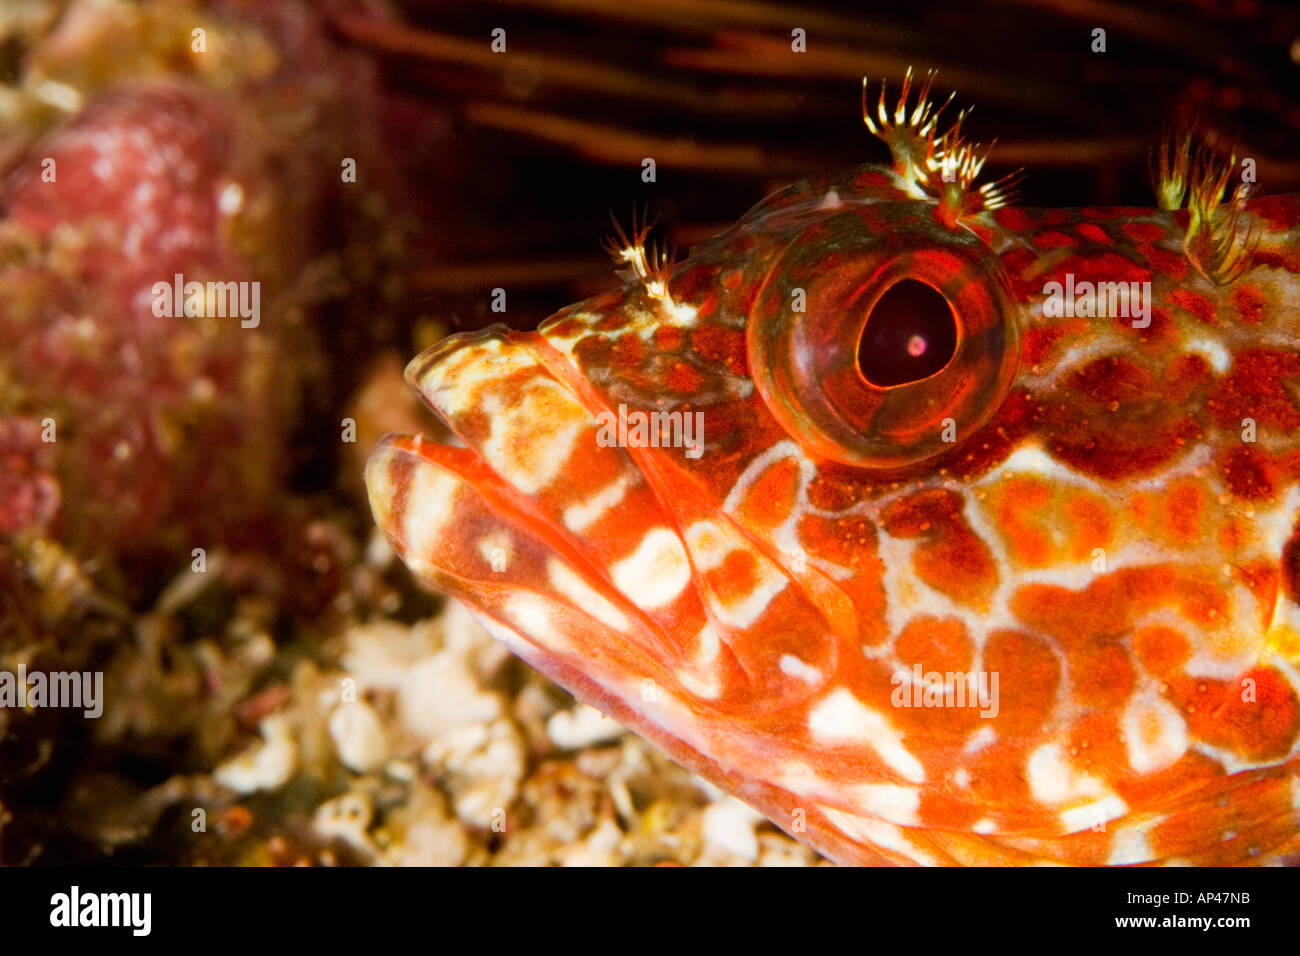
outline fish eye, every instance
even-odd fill
[[[990,419],[1011,390],[1019,360],[1019,309],[997,257],[971,232],[947,230],[917,210],[916,203],[881,203],[868,219],[860,209],[836,213],[801,230],[780,254],[764,263],[758,295],[750,310],[746,336],[751,375],[761,397],[780,425],[810,452],[845,464],[884,470],[903,468],[950,451]]]
[[[941,371],[955,355],[957,340],[957,326],[950,307],[940,292],[925,283],[912,279],[903,279],[887,289],[871,308],[858,344],[857,362],[860,373],[869,384],[881,387],[897,386],[922,380]]]

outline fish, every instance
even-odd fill
[[[636,219],[609,247],[628,276],[624,285],[561,310],[531,333],[499,326],[452,335],[413,359],[405,378],[457,437],[444,443],[390,434],[372,452],[365,475],[374,518],[415,578],[467,604],[490,632],[536,669],[835,862],[848,865],[1069,865],[1297,863],[1300,847],[1300,195],[1255,196],[1251,165],[1196,130],[1168,136],[1154,155],[1155,207],[1019,208],[1013,178],[976,185],[989,150],[963,133],[964,113],[940,133],[944,109],[909,69],[894,107],[863,80],[863,124],[889,146],[892,162],[814,176],[766,197],[727,230],[675,262]]]

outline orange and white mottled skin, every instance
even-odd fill
[[[864,167],[778,192],[670,273],[671,305],[635,283],[561,311],[534,334],[495,328],[449,338],[410,363],[407,378],[465,444],[459,448],[391,435],[375,450],[366,474],[375,517],[417,577],[463,600],[523,659],[839,862],[922,864],[1077,864],[1278,862],[1300,855],[1300,316],[1300,197],[1254,198],[1238,211],[1258,236],[1242,273],[1225,282],[1187,247],[1188,212],[1138,209],[948,211],[895,169]],[[857,339],[874,298],[900,277],[922,280],[946,297],[959,331],[954,358],[926,381],[877,390],[854,380]],[[1070,273],[1077,281],[1150,281],[1152,319],[1046,317],[1044,285]],[[603,444],[599,416],[618,409],[702,412],[703,452]],[[897,673],[997,673],[996,715],[970,707],[894,707]],[[792,289],[805,291],[806,311],[790,309]]]

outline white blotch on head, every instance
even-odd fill
[[[548,580],[557,593],[569,599],[577,609],[593,617],[617,631],[627,633],[631,626],[627,616],[587,582],[581,575],[559,559],[551,558],[547,563]]]
[[[1204,358],[1217,375],[1223,375],[1228,371],[1232,363],[1231,355],[1222,343],[1208,339],[1198,338],[1189,338],[1184,341],[1183,348],[1184,353],[1191,354],[1198,354]]]
[[[816,684],[822,681],[823,675],[819,670],[794,655],[786,654],[780,658],[779,665],[782,672],[811,684]]]
[[[509,535],[502,533],[493,533],[478,539],[477,546],[480,556],[497,570],[495,562],[499,555],[502,563],[499,570],[507,570],[513,558],[513,543]]]
[[[534,644],[551,653],[563,652],[571,650],[568,640],[552,623],[553,606],[546,600],[528,592],[513,592],[506,597],[503,606],[506,616],[518,625],[518,630]]]
[[[920,804],[920,791],[915,787],[892,784],[861,784],[852,788],[855,806],[865,814],[880,818],[901,825],[915,825]]]
[[[686,529],[685,538],[696,570],[708,572],[720,566],[732,549],[727,536],[723,530],[716,522],[709,520],[702,520],[694,523]]]
[[[830,189],[825,195],[821,203],[818,207],[819,210],[833,210],[839,208],[841,204],[841,198],[836,190]]]
[[[1129,810],[1126,804],[1118,795],[1111,794],[1098,800],[1062,811],[1059,815],[1062,826],[1066,832],[1071,833],[1089,829],[1124,816]]]
[[[997,825],[993,820],[986,818],[981,818],[972,825],[971,829],[973,833],[984,835],[992,834],[997,832]]]
[[[412,469],[410,487],[405,499],[405,513],[402,517],[401,533],[406,552],[415,559],[424,559],[441,551],[446,530],[452,516],[456,497],[464,486],[460,479],[438,468],[420,463]],[[377,488],[371,497],[381,496],[382,490]],[[386,497],[388,501],[394,500],[390,493]]]
[[[878,819],[850,814],[832,807],[822,805],[817,807],[830,823],[851,839],[860,844],[877,846],[903,856],[921,865],[936,866],[939,862],[912,844],[898,826]]]
[[[656,608],[668,604],[679,596],[691,579],[691,567],[685,550],[677,535],[666,527],[656,527],[647,532],[633,553],[613,565],[610,570],[611,578],[616,587],[641,608]]]
[[[696,651],[688,663],[677,670],[675,675],[682,687],[695,696],[705,699],[716,699],[721,693],[722,687],[716,664],[721,645],[718,633],[707,623],[696,637]]]
[[[925,779],[925,768],[904,746],[901,735],[883,715],[866,707],[847,688],[838,688],[828,694],[811,709],[808,720],[810,732],[817,741],[828,744],[860,744],[872,747],[889,767],[911,782],[922,783]]]
[[[1122,719],[1129,764],[1139,774],[1153,773],[1172,765],[1186,753],[1189,745],[1186,723],[1176,708],[1165,699],[1154,695],[1141,695],[1133,699],[1125,710]]]
[[[1032,796],[1040,803],[1057,804],[1084,798],[1101,796],[1107,791],[1101,781],[1094,777],[1079,772],[1070,764],[1060,744],[1053,742],[1042,745],[1031,754],[1027,762],[1027,774]]]
[[[625,474],[584,501],[571,505],[564,511],[563,518],[566,528],[575,533],[582,533],[610,509],[618,505],[624,498],[633,479],[632,474]]]
[[[996,741],[996,732],[990,724],[985,723],[976,729],[967,739],[963,748],[965,753],[973,753]]]
[[[974,484],[981,488],[1004,483],[1009,475],[1027,475],[1042,478],[1058,483],[1095,489],[1100,487],[1097,482],[1076,471],[1053,456],[1036,441],[1023,443],[1013,451],[998,468],[993,470]]]
[[[544,489],[563,473],[575,449],[580,435],[592,423],[589,414],[566,390],[552,380],[539,377],[533,380],[509,398],[498,394],[484,396],[483,409],[490,418],[490,434],[481,447],[481,454],[490,467],[524,494],[534,495]]]
[[[221,190],[218,200],[218,208],[222,215],[231,216],[236,214],[242,209],[244,201],[244,192],[239,183],[231,182]]]
[[[766,610],[773,599],[785,589],[789,580],[770,562],[763,558],[759,558],[758,563],[763,573],[760,581],[741,599],[724,602],[715,597],[711,602],[719,619],[737,629],[744,630],[752,626]]]
[[[1117,830],[1113,838],[1110,854],[1107,859],[1107,865],[1114,866],[1132,865],[1152,860],[1156,856],[1147,840],[1146,834],[1136,827],[1126,826]]]

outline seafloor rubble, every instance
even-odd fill
[[[405,210],[418,207],[387,154],[386,107],[364,54],[338,50],[317,14],[340,3],[20,1],[0,12],[0,671],[102,672],[103,716],[46,707],[0,708],[0,863],[365,864],[813,864],[816,855],[527,669],[487,637],[464,609],[419,590],[373,527],[358,480],[366,450],[387,430],[433,430],[404,386],[391,346],[408,355],[441,332],[405,294]],[[257,329],[222,320],[160,316],[140,304],[140,290],[177,272],[232,281],[259,276],[267,293]],[[365,173],[356,189],[339,186],[339,156],[355,157]],[[56,160],[57,180],[42,179],[45,158]]]

